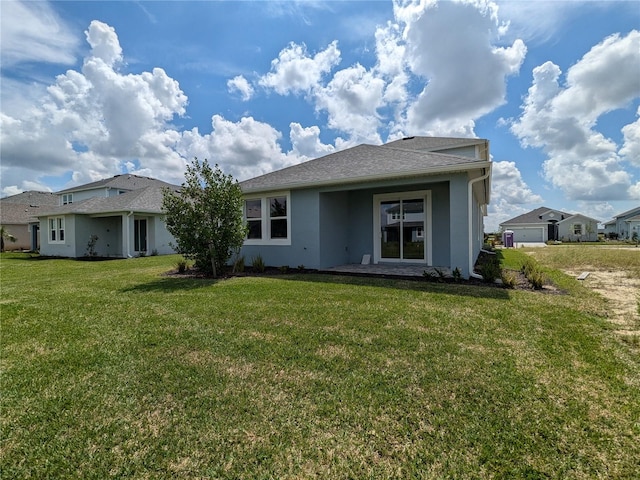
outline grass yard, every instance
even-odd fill
[[[101,262],[30,259],[27,255],[3,254],[0,261],[1,299],[1,476],[8,479],[202,478],[217,479],[372,478],[528,478],[636,478],[640,469],[640,358],[611,332],[604,300],[561,273],[550,273],[566,295],[485,287],[306,274],[235,278],[219,281],[162,276],[176,264],[178,257],[152,257]],[[504,251],[504,262],[515,264],[522,252]]]

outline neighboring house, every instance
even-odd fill
[[[604,223],[604,231],[605,235],[616,234],[619,239],[631,239],[636,232],[639,237],[640,235],[640,206],[639,206],[615,216],[614,219],[608,222]]]
[[[244,212],[249,232],[241,252],[248,263],[259,254],[269,266],[302,266],[320,269],[362,261],[369,257],[373,263],[410,263],[454,269],[458,267],[465,278],[469,276],[483,243],[483,220],[490,197],[490,180],[491,166],[488,140],[464,138],[410,137],[378,146],[364,144],[241,182],[245,203]]]
[[[58,205],[58,198],[55,194],[48,192],[32,191],[28,191],[15,195],[0,199],[0,223],[16,240],[16,242],[5,242],[5,248],[9,250],[28,250],[35,251],[39,249],[40,245],[40,232],[37,226],[30,223],[37,214],[48,206],[54,205]]]
[[[598,241],[598,220],[590,218],[580,214],[573,214],[564,212],[546,207],[541,207],[499,224],[503,230],[513,231],[515,243],[529,242],[536,243],[556,240],[563,241]]]
[[[89,242],[93,236],[98,236],[92,251],[97,257],[129,257],[147,254],[169,254],[174,252],[170,244],[173,240],[162,218],[162,189],[167,188],[177,191],[180,187],[154,179],[129,174],[125,174],[57,192],[59,205],[55,207],[42,208],[36,218],[42,232],[40,255],[72,257],[86,256],[89,252]]]

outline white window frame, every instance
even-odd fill
[[[47,221],[48,241],[49,244],[65,244],[65,240],[66,236],[65,227],[65,216],[59,216],[57,217],[48,217]],[[62,237],[65,237],[61,239],[60,231],[63,233]],[[55,232],[55,240],[53,234]]]
[[[584,225],[581,223],[574,223],[573,225],[572,223],[572,228],[571,233],[574,235],[578,236],[582,236],[584,234],[585,228],[584,230]],[[578,234],[576,231],[576,227],[579,227],[580,231]]]
[[[243,217],[245,224],[248,220],[246,214],[246,201],[257,200],[261,200],[261,222],[262,238],[258,239],[253,239],[245,238],[244,245],[291,245],[291,200],[289,191],[283,191],[281,192],[272,192],[257,196],[248,196],[243,199]],[[286,219],[287,223],[287,238],[271,238],[271,226],[270,205],[270,200],[277,197],[285,197],[287,206],[286,211],[286,217],[275,217],[278,219]]]
[[[411,191],[382,194],[373,195],[373,226],[374,264],[383,263],[420,263],[432,266],[432,211],[431,190],[422,190],[420,191]],[[396,200],[409,200],[418,198],[424,200],[424,212],[425,220],[423,234],[426,248],[424,260],[414,259],[391,259],[381,258],[381,242],[380,207],[382,202]]]
[[[63,194],[61,199],[62,205],[65,205],[73,203],[73,193],[69,193],[67,194]]]

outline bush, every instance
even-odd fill
[[[196,158],[192,165],[188,165],[185,180],[178,192],[166,188],[163,192],[163,209],[166,213],[166,226],[177,242],[173,247],[184,256],[195,261],[196,267],[201,271],[216,277],[219,272],[223,272],[230,258],[243,244],[247,230],[243,217],[243,206],[242,191],[238,183],[229,175],[225,175],[217,165],[213,169],[206,160],[200,163]]]
[[[176,266],[178,273],[185,273],[188,268],[188,266],[187,261],[183,259],[184,260],[179,260],[176,264]]]
[[[241,273],[244,272],[245,268],[245,258],[244,256],[240,256],[234,261],[233,268],[233,272],[237,273]]]
[[[488,283],[494,283],[496,279],[501,278],[501,268],[498,259],[494,257],[494,258],[482,263],[480,267],[480,273],[482,276],[484,281]]]
[[[265,271],[265,266],[264,261],[261,256],[259,254],[253,258],[252,261],[252,267],[255,272],[257,272],[261,273]]]
[[[535,260],[531,257],[527,257],[524,261],[521,270],[522,272],[535,289],[541,289],[545,282],[546,278],[544,274]]]
[[[503,284],[506,288],[513,289],[516,287],[517,283],[517,279],[516,274],[512,271],[507,270],[503,270],[501,275],[501,279]]]

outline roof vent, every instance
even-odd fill
[[[405,137],[401,139],[403,140],[410,140],[415,138],[415,136],[408,136],[410,137]]]

